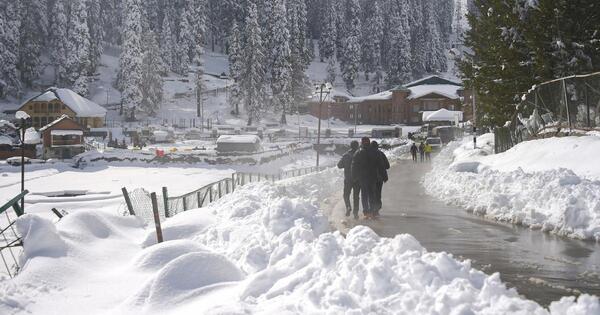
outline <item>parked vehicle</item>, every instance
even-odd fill
[[[430,137],[426,139],[426,143],[430,145],[432,147],[433,151],[440,151],[442,147],[442,142],[441,138],[437,137]]]
[[[7,164],[14,166],[20,166],[21,164],[21,157],[15,156],[17,157],[13,157],[6,159]],[[39,164],[47,162],[45,160],[37,159],[33,159],[26,157],[24,159],[24,164]]]

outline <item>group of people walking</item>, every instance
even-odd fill
[[[350,150],[344,154],[338,164],[338,168],[344,169],[344,190],[343,194],[346,207],[346,216],[349,217],[353,212],[355,220],[359,218],[359,205],[362,203],[364,217],[368,219],[378,217],[379,213],[382,208],[382,192],[383,184],[388,181],[388,176],[387,171],[390,167],[389,161],[384,153],[379,148],[377,141],[372,141],[367,137],[363,137],[360,144],[356,141],[352,141]],[[352,204],[350,198],[351,193],[353,196]]]
[[[419,160],[417,156],[418,154],[420,157],[420,162],[430,161],[431,159],[431,154],[433,150],[432,146],[427,143],[423,142],[422,141],[418,147],[416,144],[417,143],[413,143],[410,149],[412,159],[416,164]]]

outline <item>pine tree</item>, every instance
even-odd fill
[[[291,104],[291,97],[290,93],[291,85],[291,64],[290,35],[287,28],[288,24],[286,16],[286,9],[284,0],[273,0],[274,5],[271,13],[272,17],[272,31],[273,37],[272,50],[270,54],[272,63],[271,70],[271,88],[273,96],[273,100],[276,110],[281,112],[281,123],[286,125],[286,114]]]
[[[388,63],[386,83],[391,88],[397,85],[408,82],[411,77],[411,69],[412,59],[410,43],[410,34],[408,14],[408,0],[399,0],[395,6],[391,7],[390,14],[390,31],[389,35],[390,47],[388,58]]]
[[[21,89],[20,75],[17,67],[19,59],[20,20],[20,2],[16,1],[8,1],[3,11],[0,10],[0,18],[1,22],[0,29],[0,54],[0,81],[3,81],[3,90],[0,97],[8,95],[16,97],[20,97]]]
[[[161,62],[160,57],[160,51],[155,33],[150,31],[144,34],[142,38],[142,48],[143,54],[141,74],[141,83],[140,87],[141,93],[141,97],[140,110],[141,110],[152,116],[156,115],[159,109],[163,99],[163,81],[159,71]]]
[[[252,123],[260,121],[263,108],[264,96],[264,83],[265,74],[264,67],[265,61],[260,27],[258,21],[257,6],[252,2],[248,3],[244,32],[245,44],[243,48],[242,59],[243,68],[241,72],[241,78],[240,85],[244,100],[245,109],[248,115],[248,125],[252,125]]]
[[[355,88],[354,82],[358,77],[361,55],[361,47],[360,43],[361,39],[361,25],[359,13],[360,11],[360,6],[357,0],[346,0],[346,13],[345,18],[348,24],[345,35],[343,52],[341,61],[342,71],[342,77],[349,91]]]
[[[194,31],[191,23],[192,15],[190,3],[194,0],[186,0],[186,6],[180,19],[179,28],[179,34],[177,43],[176,54],[177,65],[176,72],[183,75],[187,75],[190,64],[193,60],[193,53],[195,50],[195,37],[193,33]]]
[[[86,93],[88,80],[81,78],[87,76],[91,71],[91,65],[90,60],[91,50],[90,35],[88,27],[86,6],[84,0],[74,0],[71,4],[66,50],[67,56],[65,65],[66,71],[66,82],[73,85],[77,80],[77,91],[83,95]]]
[[[47,11],[47,5],[45,0],[31,0],[22,2],[20,32],[19,57],[18,68],[20,72],[21,80],[27,87],[32,87],[35,80],[39,77],[41,70],[41,61],[42,47],[44,46],[47,35],[48,26],[46,13]]]
[[[163,71],[165,74],[171,71],[176,72],[176,57],[173,51],[176,47],[176,39],[172,29],[172,24],[171,15],[168,9],[166,12],[162,22],[161,43],[160,47],[161,53],[161,58],[165,68]]]
[[[328,59],[327,69],[326,67],[327,75],[327,82],[334,83],[337,77],[337,63],[334,57],[333,56]]]
[[[420,77],[427,73],[425,63],[426,65],[426,55],[427,51],[426,44],[425,28],[423,27],[424,23],[423,8],[422,0],[409,0],[411,16],[410,23],[411,36],[412,66],[412,71],[415,77]]]
[[[142,32],[141,0],[125,0],[125,13],[123,43],[120,59],[120,64],[118,80],[118,85],[122,92],[121,101],[124,107],[132,114],[140,107],[142,100],[142,94],[141,90],[142,80],[142,63],[143,55],[140,35]]]
[[[55,69],[55,84],[62,85],[62,83],[67,81],[67,55],[68,39],[67,35],[69,25],[68,24],[66,13],[66,9],[64,5],[64,0],[56,0],[56,1],[52,10],[52,15],[51,28],[53,31],[51,38],[51,59]]]
[[[306,37],[307,9],[304,0],[288,0],[287,5],[288,28],[290,32],[290,39],[291,65],[292,73],[291,77],[290,94],[294,102],[304,102],[307,93],[308,78],[306,74],[306,70],[311,61],[311,57],[308,49]]]
[[[436,12],[437,8],[433,6],[433,0],[425,0],[423,8],[424,16],[424,23],[423,27],[425,34],[425,71],[428,73],[439,73],[447,71],[447,59],[445,53],[445,47],[441,38],[438,22],[436,20]]]
[[[229,67],[230,77],[235,81],[231,88],[230,98],[230,102],[232,106],[232,111],[235,116],[240,114],[239,106],[243,100],[243,98],[240,87],[242,76],[243,67],[241,35],[237,24],[234,20],[228,41],[229,45]]]
[[[374,73],[381,63],[381,44],[383,40],[383,27],[384,29],[383,21],[383,17],[377,0],[374,0],[367,3],[366,11],[363,24],[362,37],[362,56],[361,63],[367,82],[369,79],[369,73]]]
[[[203,49],[202,45],[206,32],[206,13],[207,5],[206,0],[192,0],[193,7],[192,11],[192,24],[194,40],[192,46],[192,61],[195,65],[200,66],[202,62],[201,61],[201,57],[203,53]]]
[[[337,16],[335,11],[336,9],[334,2],[336,0],[324,0],[324,11],[322,25],[322,31],[321,36],[319,40],[319,50],[320,58],[321,62],[331,59],[331,57],[334,57],[336,49],[337,29]]]
[[[86,0],[88,17],[87,20],[90,39],[89,60],[90,64],[87,75],[92,75],[99,65],[101,56],[103,52],[103,48],[102,43],[104,39],[103,21],[100,1]]]

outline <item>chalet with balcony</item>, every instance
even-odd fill
[[[25,102],[18,110],[23,111],[31,116],[33,126],[37,129],[41,128],[63,116],[66,115],[82,126],[86,130],[93,128],[100,128],[105,126],[106,109],[91,101],[68,89],[58,88],[49,88],[49,89]]]
[[[434,75],[377,94],[360,97],[354,97],[348,94],[337,91],[333,91],[321,105],[318,100],[312,100],[309,104],[309,110],[312,115],[323,119],[334,118],[350,123],[362,124],[385,125],[395,124],[418,125],[423,124],[422,117],[424,112],[446,109],[452,111],[461,111],[465,98],[465,93],[462,84],[457,82]]]
[[[85,148],[84,143],[84,129],[79,123],[65,115],[63,115],[54,121],[39,129],[39,131],[43,146],[43,157],[46,159],[50,158],[69,159],[79,154],[84,152]]]

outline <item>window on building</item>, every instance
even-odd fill
[[[420,106],[418,105],[413,105],[412,109],[413,113],[418,113],[420,110]]]
[[[40,119],[40,123],[42,127],[48,124],[48,117],[41,117]]]
[[[425,110],[430,111],[435,111],[440,109],[440,105],[439,101],[433,100],[425,100],[424,102]]]
[[[42,127],[40,125],[40,118],[38,117],[33,117],[33,126],[38,128]]]

